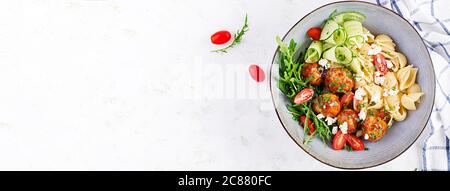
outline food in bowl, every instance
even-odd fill
[[[374,35],[362,25],[365,19],[364,13],[356,12],[339,12],[334,11],[324,23],[322,27],[315,27],[308,30],[307,34],[312,40],[307,49],[299,54],[297,43],[291,40],[289,44],[284,44],[278,36],[277,41],[279,45],[279,72],[278,89],[292,102],[286,106],[293,118],[299,122],[305,133],[305,144],[310,142],[313,138],[318,136],[335,150],[345,149],[351,151],[368,150],[364,145],[364,141],[377,142],[393,127],[395,121],[402,121],[406,119],[408,110],[415,110],[423,94],[420,85],[416,83],[417,68],[408,63],[406,56],[398,51],[393,39],[386,34]]]

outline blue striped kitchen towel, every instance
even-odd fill
[[[375,0],[378,5],[383,6],[392,10],[409,21],[419,32],[427,46],[431,55],[437,80],[435,103],[431,117],[428,125],[432,130],[423,143],[421,161],[422,159],[422,170],[428,170],[450,171],[450,103],[450,13],[448,9],[450,6],[450,1],[446,0]]]

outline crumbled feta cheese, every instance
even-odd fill
[[[322,60],[319,60],[318,64],[326,69],[328,69],[330,65],[329,66],[328,60],[324,59],[320,59]]]
[[[364,137],[365,140],[368,140],[369,139],[369,135],[367,134],[365,134]]]
[[[363,100],[363,98],[366,94],[365,90],[361,88],[358,88],[355,92],[354,98],[357,100]]]
[[[338,127],[337,126],[333,126],[332,130],[332,134],[335,135],[337,133],[338,129]]]
[[[374,83],[380,85],[382,85],[384,83],[385,77],[381,76],[376,76],[374,79]]]
[[[381,76],[381,72],[377,71],[376,70],[375,75],[376,77]]]
[[[366,116],[366,114],[364,110],[361,110],[358,115],[358,116],[361,121],[365,120]]]
[[[322,119],[326,117],[322,114],[318,114],[317,117],[318,119]]]
[[[378,103],[380,101],[381,97],[380,93],[377,93],[373,95],[371,101],[371,102]]]
[[[389,90],[388,89],[384,89],[383,92],[383,97],[385,97],[389,96]]]
[[[343,134],[347,134],[348,126],[347,122],[342,123],[340,126],[339,124],[339,129],[341,130]]]
[[[338,118],[328,117],[324,120],[327,122],[327,125],[331,125],[335,123],[337,119]]]
[[[381,53],[382,49],[376,45],[374,43],[369,50],[368,48],[368,55],[376,55],[380,53]]]
[[[393,69],[393,65],[392,61],[388,60],[386,60],[387,68],[391,69],[392,67]]]
[[[379,63],[381,63],[382,62],[380,57],[377,57],[376,61]]]
[[[399,91],[397,90],[391,90],[393,89],[389,90],[389,95],[397,95]]]

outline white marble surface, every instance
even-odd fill
[[[336,170],[315,160],[300,149],[288,136],[281,126],[271,106],[267,81],[258,84],[249,79],[247,66],[256,62],[267,71],[276,47],[274,40],[275,35],[282,35],[305,14],[330,0],[301,1],[297,0],[273,1],[267,0],[166,0],[19,0],[15,1],[0,1],[0,170]],[[220,29],[237,30],[241,25],[246,12],[249,16],[250,30],[241,44],[226,54],[209,53],[214,46],[209,43],[209,35]],[[419,148],[417,143],[398,158],[373,170],[413,170],[419,167]]]

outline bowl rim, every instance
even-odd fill
[[[273,56],[270,68],[269,77],[269,83],[271,94],[272,101],[274,109],[280,122],[282,126],[285,131],[295,144],[297,144],[302,150],[315,159],[326,165],[339,169],[350,170],[354,170],[370,168],[385,164],[395,159],[401,155],[411,147],[423,133],[428,123],[432,113],[433,107],[435,103],[435,99],[436,85],[434,85],[433,90],[434,93],[432,97],[432,106],[428,113],[427,119],[425,124],[422,128],[420,132],[411,144],[404,149],[400,153],[393,157],[383,162],[371,165],[358,167],[346,167],[330,164],[325,161],[320,159],[309,152],[299,144],[289,132],[282,121],[280,115],[279,111],[277,109],[274,96],[274,92],[272,84],[272,74],[273,66],[275,62],[276,56],[279,50],[279,45],[277,48]],[[427,56],[433,70],[433,81],[435,81],[434,66],[428,48],[419,33],[413,25],[410,22],[393,11],[387,8],[373,3],[362,1],[350,1],[346,0],[348,1],[331,2],[318,7],[308,13],[295,23],[287,32],[283,37],[281,41],[284,41],[288,34],[302,21],[311,14],[324,7],[336,4],[343,4],[350,3],[361,4],[369,6],[374,6],[385,10],[394,13],[395,16],[400,18],[410,26],[422,40],[422,44],[426,49]]]

